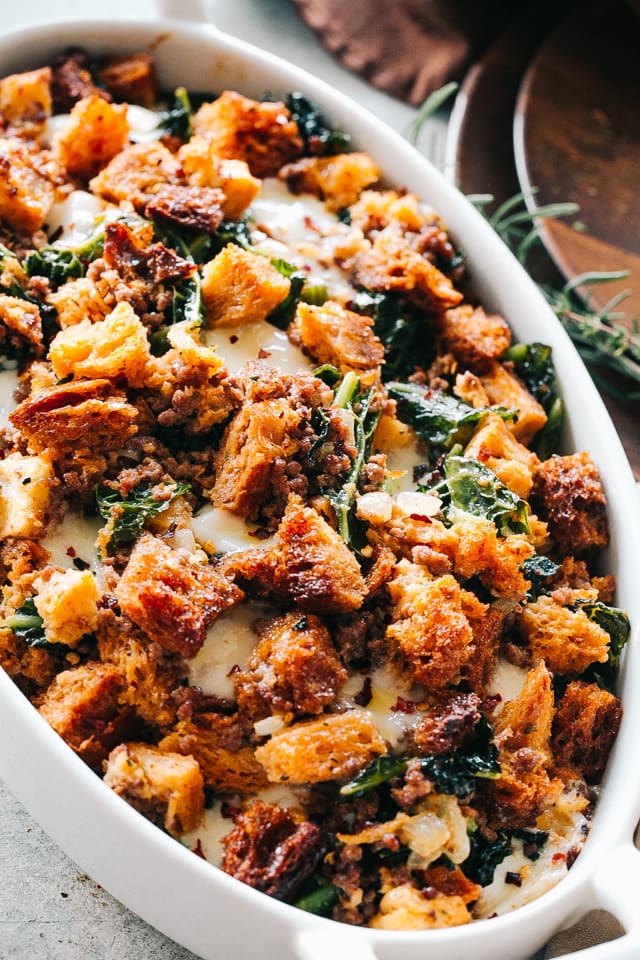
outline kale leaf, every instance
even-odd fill
[[[23,640],[31,647],[43,647],[48,646],[45,636],[42,617],[38,614],[33,597],[28,597],[12,616],[6,620],[4,626],[12,630],[15,636]]]
[[[548,581],[557,574],[560,569],[560,565],[556,563],[548,557],[535,554],[524,560],[520,567],[521,573],[531,582],[531,586],[525,598],[530,602],[534,602],[542,594],[547,593]]]
[[[461,866],[467,878],[483,887],[490,885],[493,880],[496,867],[507,857],[512,853],[511,840],[507,831],[498,831],[495,840],[489,841],[477,829],[470,835],[471,853]]]
[[[537,342],[526,344],[516,344],[510,347],[502,357],[502,361],[508,360],[513,363],[515,371],[527,388],[543,407],[548,418],[547,422],[536,438],[535,448],[540,459],[545,460],[557,449],[564,418],[564,406],[560,395],[553,363],[551,347]]]
[[[489,520],[493,522],[501,536],[523,533],[529,533],[529,527],[526,502],[502,483],[495,473],[477,460],[449,454],[444,463],[445,480],[434,489],[443,500],[446,518],[453,523],[458,511]]]
[[[328,916],[333,908],[339,900],[339,891],[337,887],[332,884],[315,881],[314,886],[300,896],[294,902],[294,906],[307,912],[321,916]]]
[[[247,250],[251,245],[251,239],[247,217],[238,220],[223,220],[212,233],[202,233],[182,239],[188,250],[188,253],[196,263],[202,264],[211,259],[227,245],[231,243]]]
[[[608,660],[604,663],[593,663],[581,677],[585,681],[594,682],[604,689],[613,691],[619,671],[621,655],[630,635],[630,623],[628,615],[621,609],[609,606],[601,602],[585,601],[579,601],[571,608],[575,610],[582,610],[590,620],[598,624],[610,637]]]
[[[456,753],[424,756],[419,758],[423,775],[432,781],[439,792],[466,798],[476,789],[476,778],[497,779],[501,773],[498,749],[493,740],[493,731],[486,717],[482,716],[471,735],[467,738]],[[402,775],[407,769],[408,757],[382,757],[376,759],[352,780],[341,788],[340,793],[344,796],[359,795]]]
[[[193,134],[192,119],[193,112],[189,95],[186,89],[181,86],[175,89],[173,105],[160,115],[158,126],[171,136],[175,136],[184,142],[188,141]]]
[[[39,250],[35,250],[28,254],[23,264],[28,277],[36,276],[47,277],[55,284],[61,284],[69,279],[82,277],[84,273],[84,265],[78,256],[73,250],[51,246],[45,246]]]
[[[108,555],[113,555],[118,547],[133,542],[143,530],[148,520],[167,510],[171,502],[176,498],[185,494],[189,489],[189,483],[174,483],[169,496],[161,497],[156,495],[156,489],[143,481],[132,489],[130,493],[125,497],[118,491],[104,484],[97,485],[95,489],[96,500],[99,512],[108,525],[109,537],[107,548]]]
[[[373,321],[373,329],[384,347],[385,361],[382,370],[383,381],[393,381],[406,379],[415,372],[416,367],[428,367],[434,358],[433,339],[430,326],[424,316],[418,313],[396,295],[360,290],[348,306],[355,312],[371,317]]]
[[[319,110],[309,99],[299,92],[292,92],[286,97],[285,104],[297,124],[299,133],[303,141],[305,154],[322,155],[341,153],[349,149],[351,140],[349,135],[339,130],[329,127]]]
[[[290,280],[290,290],[286,297],[266,318],[268,322],[282,330],[286,330],[292,321],[305,284],[307,280],[307,275],[285,260],[281,259],[272,259],[271,263],[278,271],[282,275]]]

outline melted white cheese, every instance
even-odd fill
[[[230,373],[238,373],[248,361],[259,360],[285,374],[296,374],[302,370],[309,371],[314,366],[298,347],[291,344],[285,332],[266,322],[254,322],[233,328],[223,327],[203,331],[202,339],[207,346],[215,348],[217,353],[224,361]]]
[[[5,427],[9,425],[8,414],[15,408],[16,404],[13,396],[14,392],[18,386],[18,377],[16,369],[6,369],[0,371],[0,427]]]
[[[256,619],[274,614],[273,609],[265,605],[253,604],[241,604],[233,609],[227,616],[219,618],[209,629],[204,643],[197,655],[188,662],[188,677],[190,685],[200,687],[204,693],[230,699],[234,697],[233,671],[237,667],[244,668],[258,637],[252,627]]]
[[[491,695],[500,694],[502,701],[497,705],[496,712],[500,712],[506,702],[517,698],[523,687],[528,673],[526,669],[515,666],[510,663],[503,657],[499,657],[494,674],[488,687],[488,693]]]
[[[89,564],[92,571],[97,574],[101,569],[101,565],[97,555],[96,544],[97,534],[104,522],[99,518],[87,517],[80,513],[70,509],[65,515],[60,523],[55,526],[40,543],[49,553],[51,562],[54,566],[66,569],[75,567],[74,559],[78,559]]]
[[[425,454],[420,450],[417,443],[412,443],[405,446],[392,448],[386,451],[387,457],[386,465],[388,473],[401,473],[398,477],[388,479],[385,486],[390,493],[410,491],[415,491],[417,486],[413,478],[414,467],[425,464]]]
[[[129,137],[130,140],[137,143],[148,142],[157,140],[162,133],[158,125],[160,117],[157,111],[151,110],[135,104],[127,104],[127,118],[130,126]]]
[[[253,548],[269,548],[275,543],[275,535],[265,539],[259,539],[254,533],[259,528],[254,524],[249,524],[242,518],[226,510],[208,505],[200,509],[191,522],[191,526],[195,539],[209,554],[233,552]]]
[[[49,237],[61,231],[56,238],[57,242],[66,247],[73,247],[79,245],[90,236],[94,229],[96,217],[103,212],[105,205],[100,198],[86,191],[73,190],[64,200],[53,205],[47,217],[46,227]]]

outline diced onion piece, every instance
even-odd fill
[[[395,497],[395,504],[401,512],[409,516],[422,517],[435,517],[441,511],[441,501],[436,495],[419,492],[404,491],[399,493]]]
[[[356,511],[358,518],[370,522],[383,523],[391,519],[392,511],[392,501],[390,495],[382,491],[375,491],[364,494],[360,497],[357,503]]]

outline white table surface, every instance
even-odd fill
[[[0,960],[155,960],[188,960],[194,956],[153,930],[86,877],[52,842],[0,782]],[[396,129],[404,133],[416,112],[344,70],[321,48],[312,32],[298,19],[290,0],[208,0],[207,8],[214,23],[222,29],[276,53],[308,69],[359,101]],[[1,4],[3,30],[45,22],[105,17],[112,19],[144,19],[157,17],[157,4],[149,0],[111,0],[105,9],[77,0],[27,0],[21,4],[6,0]],[[443,122],[431,121],[423,131],[420,147],[442,163],[443,153]],[[43,789],[52,790],[52,784],[43,784]]]

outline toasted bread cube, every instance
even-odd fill
[[[380,230],[395,221],[399,222],[405,230],[413,230],[418,231],[425,223],[425,218],[423,212],[420,208],[420,199],[414,194],[407,193],[401,194],[394,190],[363,190],[356,204],[351,207],[351,222],[353,226],[358,227],[366,234],[373,229]]]
[[[325,157],[306,157],[281,169],[279,175],[280,179],[286,181],[291,193],[310,193],[324,201],[329,210],[338,211],[355,203],[364,189],[377,181],[380,176],[380,170],[368,154],[355,152]]]
[[[260,102],[249,99],[234,91],[224,91],[217,100],[202,105],[193,118],[193,131],[211,142],[219,156],[230,159],[240,159],[247,163],[252,175],[258,177],[275,176],[282,165],[299,157],[302,151],[302,144],[296,123],[283,103],[266,101]]]
[[[517,377],[511,373],[500,363],[494,362],[486,373],[481,376],[481,382],[492,404],[500,405],[518,411],[518,421],[509,423],[509,428],[521,443],[528,445],[547,422],[547,416],[543,408]]]
[[[556,604],[551,597],[541,596],[536,602],[528,604],[518,618],[519,629],[525,638],[534,659],[542,658],[553,672],[575,676],[582,674],[592,663],[603,663],[607,660],[610,640],[609,634],[580,609],[574,611]]]
[[[99,80],[118,102],[137,104],[147,108],[152,108],[157,101],[157,85],[155,75],[153,58],[147,53],[143,52],[118,56],[111,56],[106,59],[98,72]]]
[[[547,753],[524,747],[513,751],[500,749],[501,776],[497,779],[487,782],[485,789],[491,821],[494,826],[509,829],[526,829],[536,824],[537,818],[556,802],[562,793],[564,785],[560,778],[550,777],[548,770],[549,758]]]
[[[73,648],[86,635],[95,631],[98,624],[98,603],[101,597],[95,578],[89,569],[83,571],[72,569],[61,571],[48,568],[33,582],[36,590],[35,607],[42,618],[46,640],[50,643],[61,643]]]
[[[523,499],[527,499],[532,488],[534,471],[539,464],[536,454],[519,442],[501,417],[496,414],[491,414],[484,419],[465,449],[465,456],[479,460],[492,470],[506,486]]]
[[[365,386],[371,386],[379,374],[379,368],[384,360],[384,348],[373,331],[371,319],[348,310],[334,301],[328,301],[321,306],[314,306],[299,302],[291,334],[318,363],[329,363],[338,367],[343,374],[351,370],[356,372]]]
[[[198,722],[187,720],[179,721],[173,730],[159,743],[160,749],[191,756],[198,762],[207,787],[221,793],[246,795],[256,793],[268,786],[267,774],[256,758],[253,748],[241,745],[237,750],[225,738],[225,723],[233,719],[216,714],[212,716],[198,716]]]
[[[138,209],[143,210],[147,203],[168,184],[182,182],[182,170],[179,162],[170,151],[159,142],[133,144],[117,153],[98,175],[93,178],[89,186],[92,192],[111,202],[118,203],[129,201]]]
[[[534,547],[521,535],[498,537],[495,525],[489,520],[475,519],[456,522],[449,530],[455,539],[455,545],[452,552],[455,573],[464,579],[477,575],[485,587],[495,596],[512,598],[519,601],[523,599],[529,587],[529,582],[522,573],[521,566],[524,560],[535,552]]]
[[[511,341],[511,330],[502,316],[487,314],[482,307],[474,307],[465,304],[445,312],[441,317],[438,325],[444,348],[452,352],[462,365],[477,373],[482,372],[491,366],[493,362],[499,358],[509,346]]]
[[[11,342],[17,337],[18,342],[27,343],[39,355],[42,351],[42,326],[40,314],[37,304],[20,298],[0,294],[0,325],[6,327],[8,332],[7,339]]]
[[[554,720],[552,745],[554,758],[557,764],[575,770],[589,783],[599,783],[602,778],[609,754],[617,736],[622,717],[622,706],[619,698],[595,684],[575,681],[569,684],[556,712]]]
[[[341,714],[326,715],[316,720],[298,723],[272,736],[268,742],[256,750],[256,758],[265,768],[270,782],[315,783],[346,778],[353,775],[377,756],[387,753],[387,745],[378,732],[372,715],[367,710],[353,709]]]
[[[54,149],[70,175],[86,180],[98,173],[114,157],[123,150],[128,141],[129,126],[126,105],[116,105],[109,103],[100,96],[93,95],[79,101],[72,109],[70,122],[63,132],[54,139]]]
[[[58,290],[50,293],[47,298],[48,302],[55,306],[60,327],[64,329],[88,320],[93,323],[102,320],[111,312],[112,308],[105,300],[105,292],[89,278],[81,277],[67,282],[60,286]]]
[[[494,731],[500,743],[510,750],[526,748],[549,753],[549,748],[554,708],[554,695],[551,683],[552,678],[544,663],[540,662],[534,669],[529,670],[521,691],[515,699],[507,701],[494,724]]]
[[[55,199],[55,190],[54,185],[38,163],[37,155],[31,153],[24,143],[14,138],[0,138],[0,217],[16,230],[32,234],[41,228]]]
[[[578,556],[607,547],[609,540],[605,495],[597,468],[586,451],[562,457],[554,455],[539,466],[535,475],[532,501],[544,519],[548,521],[551,534],[564,552]]]
[[[244,593],[208,564],[198,562],[184,550],[174,550],[156,537],[145,533],[137,542],[115,592],[123,612],[154,641],[166,649],[190,657],[195,656],[205,639],[207,627],[219,616],[244,598]]]
[[[202,136],[193,136],[177,153],[189,185],[218,188],[222,190],[225,198],[222,207],[225,218],[237,221],[259,192],[262,181],[252,176],[247,164],[243,160],[221,158],[216,152],[214,145]]]
[[[52,100],[51,95],[51,80],[52,74],[49,66],[31,71],[7,76],[0,80],[0,110],[6,121],[14,124],[29,123],[42,124],[51,113]]]
[[[201,822],[204,810],[204,787],[202,775],[196,761],[191,757],[173,753],[166,753],[154,747],[141,743],[122,743],[112,750],[107,761],[104,782],[132,806],[176,837],[195,829]]]
[[[244,250],[233,244],[228,244],[214,259],[205,264],[202,274],[202,292],[209,326],[227,326],[234,327],[242,324],[263,321],[288,295],[290,287],[289,279],[281,275],[267,258]]]
[[[50,500],[51,492],[55,478],[51,460],[46,456],[23,456],[17,452],[0,461],[0,539],[11,537],[23,537],[33,539],[41,537],[45,531],[44,523]]]
[[[381,899],[378,912],[370,922],[370,926],[376,929],[391,930],[424,930],[463,925],[471,922],[471,916],[463,898],[457,895],[448,896],[442,893],[427,896],[409,883],[403,883],[388,890]]]
[[[144,384],[147,367],[151,359],[150,350],[145,328],[128,302],[121,302],[105,319],[93,324],[88,318],[59,332],[50,346],[50,359],[58,379],[63,379],[70,375],[76,378],[104,378],[116,381],[124,378],[131,387],[139,387]]]

